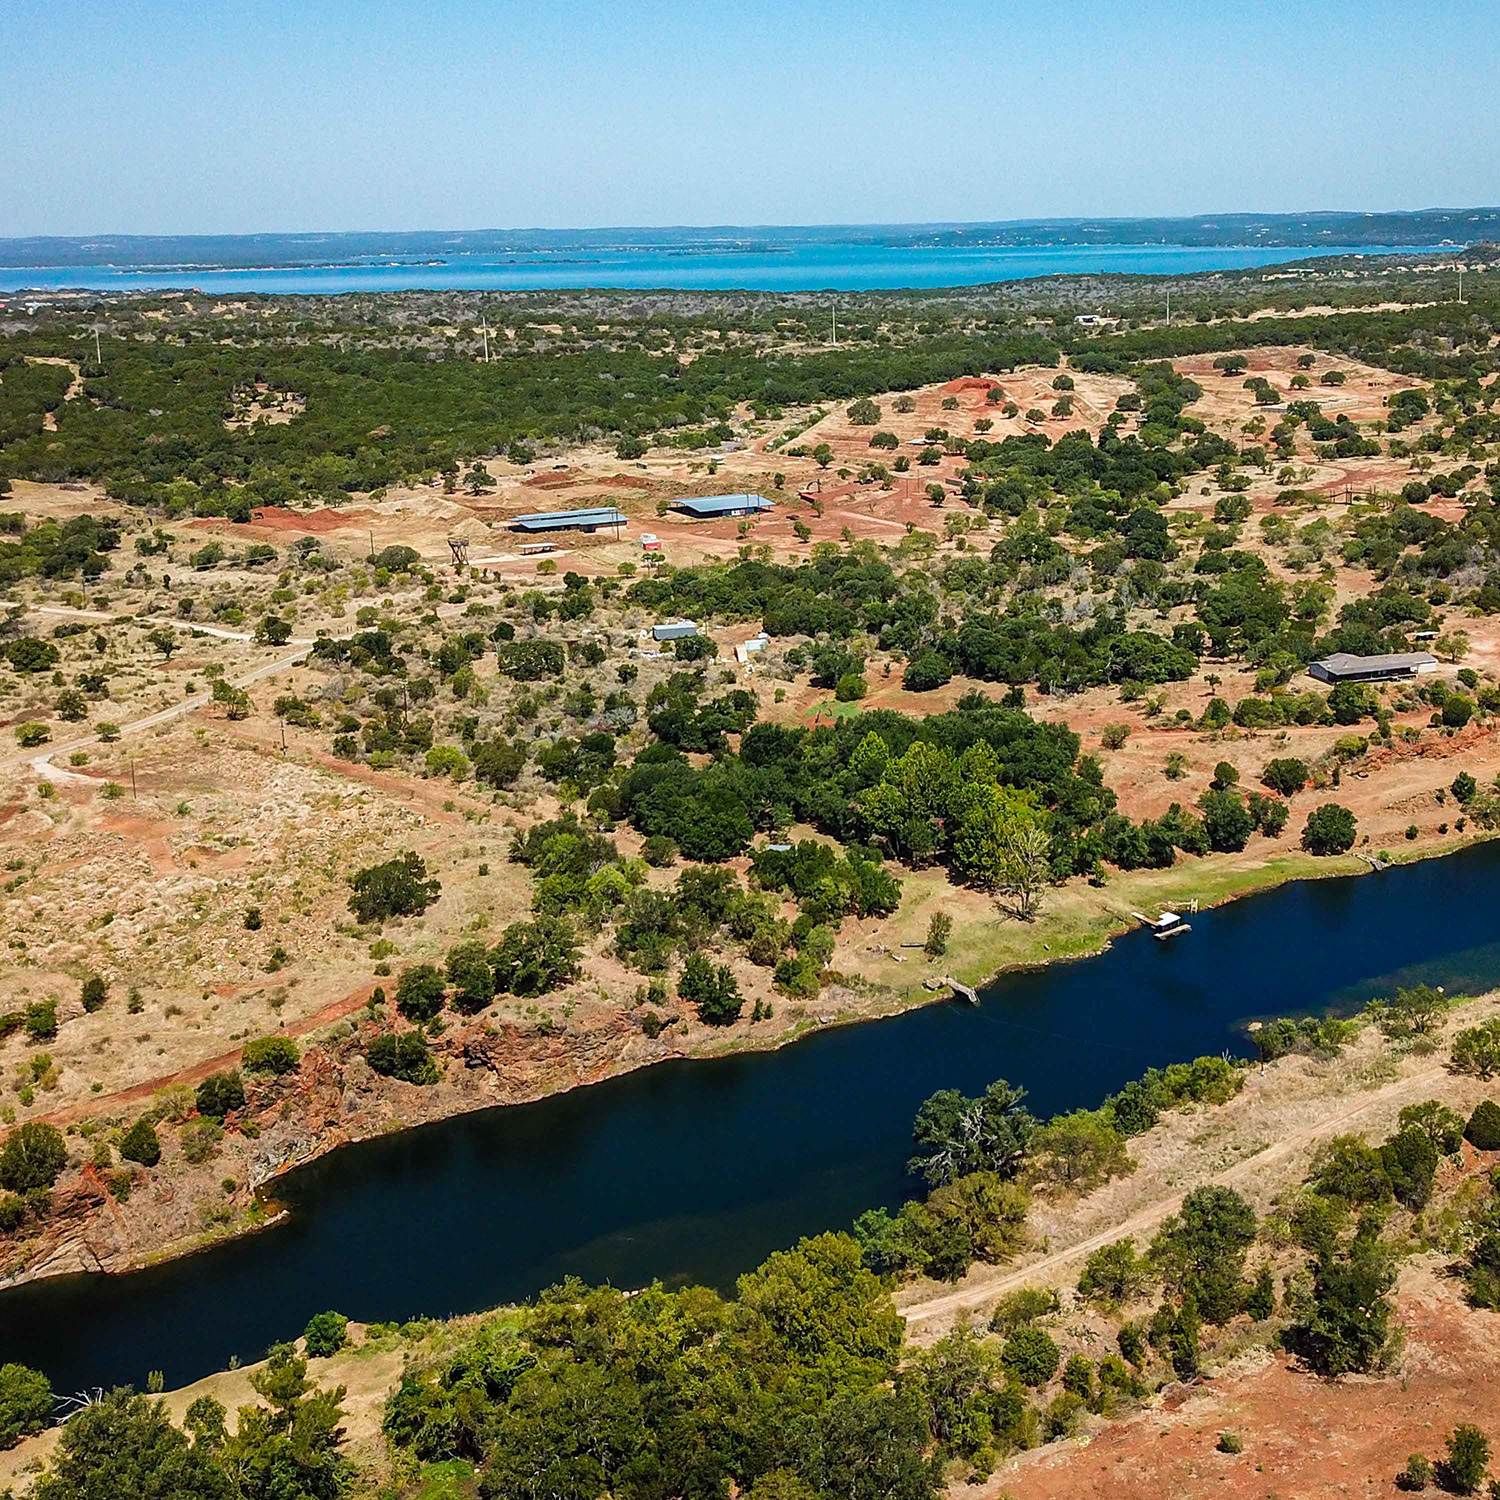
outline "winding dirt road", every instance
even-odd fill
[[[1208,1176],[1154,1202],[1129,1217],[1032,1262],[1022,1269],[986,1268],[955,1289],[900,1308],[911,1335],[919,1340],[939,1334],[930,1324],[978,1309],[1001,1295],[1026,1286],[1058,1284],[1062,1270],[1070,1271],[1093,1251],[1124,1237],[1143,1239],[1149,1236],[1193,1188],[1209,1184],[1235,1186],[1265,1175],[1268,1168],[1325,1139],[1348,1130],[1361,1115],[1411,1096],[1425,1097],[1447,1069],[1437,1065],[1362,1095],[1357,1102],[1334,1108],[1317,1122],[1287,1135],[1220,1172]]]

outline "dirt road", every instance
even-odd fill
[[[918,1341],[938,1335],[934,1322],[974,1310],[1005,1293],[1031,1285],[1058,1284],[1061,1270],[1070,1269],[1098,1248],[1125,1237],[1144,1239],[1180,1206],[1185,1195],[1195,1187],[1210,1184],[1233,1186],[1265,1175],[1268,1169],[1307,1147],[1350,1129],[1361,1115],[1412,1096],[1423,1098],[1446,1073],[1444,1066],[1435,1066],[1371,1091],[1354,1103],[1335,1108],[1315,1123],[1284,1136],[1262,1150],[1175,1193],[1158,1199],[1129,1217],[1014,1271],[1003,1267],[987,1268],[973,1275],[962,1286],[901,1308],[910,1336]]]

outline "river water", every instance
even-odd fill
[[[329,294],[412,290],[558,290],[580,288],[746,289],[778,292],[966,286],[1053,275],[1104,274],[1183,275],[1200,272],[1245,269],[1327,255],[1411,253],[1416,247],[1283,246],[1063,245],[1040,247],[920,246],[790,241],[750,248],[685,249],[668,245],[457,255],[436,264],[384,263],[370,259],[334,265],[235,268],[145,266],[120,262],[50,267],[0,267],[0,291],[37,288],[139,291],[161,288],[192,288],[227,296],[246,293]]]
[[[983,993],[980,1007],[941,1003],[886,1020],[821,1032],[780,1052],[665,1064],[527,1106],[493,1109],[347,1148],[286,1177],[280,1190],[293,1215],[270,1231],[131,1275],[58,1278],[0,1293],[0,1363],[16,1359],[45,1370],[60,1390],[143,1380],[156,1368],[175,1386],[299,1332],[311,1314],[331,1307],[366,1322],[459,1313],[525,1297],[569,1274],[625,1286],[693,1279],[721,1286],[801,1235],[846,1226],[865,1207],[897,1204],[913,1187],[904,1173],[912,1117],[923,1099],[943,1086],[976,1093],[998,1076],[1025,1086],[1039,1115],[1094,1103],[1148,1067],[1220,1051],[1249,1052],[1244,1024],[1258,1016],[1352,1007],[1418,979],[1468,993],[1500,985],[1500,841],[1385,873],[1298,883],[1194,916],[1192,933],[1167,944],[1135,931],[1095,958],[1002,976]]]

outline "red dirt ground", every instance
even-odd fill
[[[1337,1382],[1321,1381],[1291,1365],[1285,1357],[1190,1388],[1170,1387],[1156,1408],[1102,1429],[1091,1438],[1042,1448],[1003,1468],[982,1488],[962,1485],[954,1491],[981,1500],[1074,1500],[1084,1496],[1126,1500],[1165,1500],[1208,1495],[1236,1500],[1396,1495],[1394,1477],[1414,1451],[1436,1460],[1455,1424],[1472,1421],[1489,1434],[1500,1432],[1500,1315],[1463,1306],[1453,1281],[1433,1266],[1417,1263],[1402,1274],[1396,1315],[1407,1337],[1401,1372],[1385,1378],[1349,1377]],[[1218,1433],[1227,1430],[1241,1435],[1245,1450],[1237,1455],[1217,1453]]]

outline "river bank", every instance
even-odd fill
[[[1005,974],[979,1005],[921,1005],[873,1027],[822,1025],[782,1052],[671,1059],[509,1109],[479,1108],[427,1125],[391,1109],[386,1124],[346,1150],[331,1150],[335,1130],[351,1141],[341,1110],[367,1086],[438,1095],[374,1081],[362,1058],[308,1065],[266,1111],[265,1151],[299,1134],[323,1154],[276,1177],[273,1191],[288,1211],[272,1240],[229,1238],[189,1260],[164,1261],[127,1277],[50,1275],[0,1294],[0,1359],[44,1356],[69,1379],[141,1379],[144,1349],[165,1347],[148,1368],[173,1367],[184,1380],[237,1355],[249,1358],[325,1305],[333,1286],[350,1316],[375,1322],[462,1311],[523,1298],[569,1275],[633,1286],[660,1276],[725,1285],[776,1247],[907,1196],[910,1119],[923,1099],[943,1086],[974,1094],[1001,1075],[1027,1088],[1038,1115],[1090,1105],[1151,1065],[1244,1047],[1245,1022],[1266,1013],[1352,1007],[1418,979],[1474,994],[1500,985],[1500,951],[1488,913],[1500,899],[1500,851],[1485,845],[1360,880],[1301,881],[1200,914],[1191,939],[1166,945],[1132,932],[1101,957]],[[1442,931],[1411,914],[1442,908]],[[449,1073],[495,1078],[483,1067]]]
[[[52,1222],[7,1266],[0,1289],[78,1273],[121,1275],[168,1263],[283,1224],[289,1212],[279,1199],[281,1180],[340,1150],[493,1108],[531,1105],[660,1064],[771,1053],[831,1029],[897,1016],[948,999],[948,987],[928,988],[938,975],[950,975],[986,994],[1016,974],[1041,974],[1050,965],[1097,956],[1138,925],[1132,912],[1215,907],[1301,881],[1371,873],[1364,860],[1293,855],[1266,861],[1216,857],[1118,877],[1101,892],[1080,881],[1054,892],[1035,923],[996,918],[986,901],[976,917],[971,893],[955,891],[939,869],[908,875],[902,921],[919,937],[936,902],[957,915],[948,953],[935,959],[889,951],[872,957],[868,973],[828,987],[814,1004],[786,1008],[787,1025],[728,1036],[708,1027],[679,1042],[671,1031],[650,1039],[625,1015],[554,1033],[476,1023],[452,1028],[439,1044],[450,1060],[440,1084],[420,1088],[377,1076],[364,1064],[358,1021],[344,1019],[304,1035],[305,1055],[297,1073],[262,1091],[249,1134],[230,1132],[209,1162],[166,1158],[146,1188],[119,1202],[102,1174],[86,1168],[72,1188],[60,1191]],[[206,1072],[235,1062],[232,1055],[131,1090],[136,1103],[160,1089],[199,1082]],[[1402,851],[1401,864],[1459,851],[1446,847]],[[91,1116],[108,1118],[113,1101],[107,1097],[93,1103]]]
[[[1291,1055],[1247,1074],[1243,1090],[1225,1104],[1169,1111],[1151,1130],[1129,1142],[1135,1169],[1086,1194],[1034,1198],[1030,1249],[1000,1265],[976,1264],[958,1284],[916,1280],[894,1290],[894,1301],[906,1324],[906,1342],[915,1349],[928,1345],[958,1321],[984,1316],[997,1298],[1022,1286],[1056,1288],[1063,1296],[1068,1334],[1098,1322],[1097,1313],[1067,1298],[1085,1256],[1102,1244],[1129,1234],[1143,1244],[1190,1189],[1212,1183],[1236,1188],[1262,1213],[1304,1175],[1317,1148],[1334,1135],[1356,1131],[1373,1140],[1394,1129],[1401,1108],[1420,1099],[1436,1098],[1466,1116],[1494,1084],[1451,1072],[1444,1063],[1453,1032],[1500,1014],[1500,994],[1469,999],[1446,1018],[1432,1048],[1393,1046],[1368,1026],[1335,1058]],[[411,1365],[439,1357],[481,1326],[513,1317],[514,1303],[443,1320],[417,1319],[402,1326],[352,1324],[350,1346],[314,1367],[322,1385],[346,1385],[346,1452],[362,1473],[379,1475],[386,1460],[380,1431],[386,1398]],[[209,1395],[233,1410],[256,1399],[251,1378],[263,1365],[248,1360],[164,1393],[167,1409],[179,1423],[192,1400]],[[53,1428],[0,1455],[0,1486],[18,1483],[49,1459],[58,1434]],[[1444,1190],[1473,1168],[1471,1147],[1460,1161],[1444,1166]],[[1052,1462],[1064,1462],[1065,1448],[1047,1449]],[[1215,1387],[1233,1368],[1213,1371]]]

